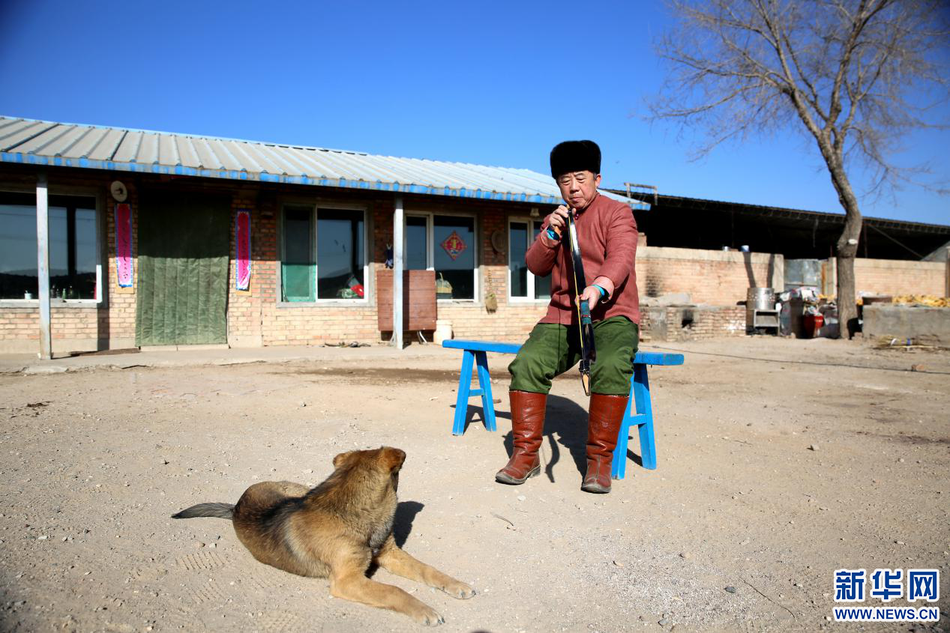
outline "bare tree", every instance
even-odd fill
[[[685,125],[699,125],[707,137],[699,152],[704,154],[724,141],[786,127],[797,129],[815,141],[846,215],[844,229],[836,244],[838,308],[842,334],[856,324],[854,262],[863,220],[849,176],[856,167],[873,169],[874,187],[894,185],[909,175],[890,159],[910,129],[937,126],[929,109],[947,98],[946,50],[950,41],[947,0],[671,0],[670,5],[679,25],[658,42],[658,51],[672,65],[665,90],[651,106],[654,118],[678,120]]]

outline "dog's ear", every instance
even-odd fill
[[[341,453],[335,456],[333,460],[333,464],[336,470],[340,468],[348,461],[351,456],[359,451],[349,451],[347,452]]]
[[[392,471],[401,468],[406,458],[406,453],[400,449],[389,447],[382,447],[380,457],[382,462],[388,470]]]

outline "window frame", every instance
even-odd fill
[[[474,249],[473,268],[473,279],[474,297],[470,299],[437,299],[438,304],[444,304],[481,305],[482,288],[481,284],[482,279],[479,249],[477,247],[480,243],[480,225],[477,214],[463,212],[443,210],[433,210],[405,209],[405,218],[412,217],[426,217],[426,270],[435,271],[434,262],[436,245],[434,241],[434,219],[436,215],[467,218],[473,219],[474,244],[469,247]],[[403,236],[403,253],[405,253],[408,245],[408,239],[407,224],[404,219]]]
[[[530,247],[537,235],[534,231],[534,224],[538,222],[539,228],[544,223],[537,218],[526,216],[510,216],[506,225],[507,229],[506,236],[508,247],[507,251],[506,276],[508,301],[514,304],[546,304],[550,302],[550,295],[546,298],[536,298],[535,275],[527,269],[527,296],[512,296],[511,245],[511,225],[515,223],[522,224],[527,224],[528,228],[526,249]]]
[[[279,260],[276,268],[278,288],[276,299],[278,306],[288,308],[329,306],[334,307],[351,306],[365,308],[373,298],[373,285],[370,273],[370,255],[369,250],[372,243],[371,236],[370,215],[368,205],[322,199],[317,201],[288,198],[281,201],[279,205],[278,221],[279,237]],[[321,209],[331,211],[358,212],[362,214],[363,227],[362,236],[362,246],[363,254],[362,263],[364,296],[360,298],[345,299],[341,298],[323,299],[319,298],[319,268],[318,233],[319,213]],[[282,272],[285,250],[285,235],[284,216],[286,207],[309,207],[311,216],[311,231],[310,240],[314,269],[313,301],[284,301]]]
[[[48,200],[54,197],[64,197],[87,198],[93,200],[95,216],[95,245],[94,243],[96,289],[94,298],[84,299],[66,299],[50,296],[50,306],[60,308],[64,307],[73,308],[108,307],[108,293],[103,292],[104,284],[104,268],[108,258],[104,252],[107,241],[103,236],[107,226],[104,210],[105,204],[105,197],[99,188],[89,187],[58,187],[48,186],[47,193]],[[20,186],[5,184],[0,189],[0,201],[7,194],[32,196],[35,211],[36,187]],[[10,308],[39,307],[39,296],[33,299],[15,298],[0,298],[0,308]]]

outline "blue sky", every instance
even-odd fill
[[[812,143],[793,131],[722,147],[700,162],[689,162],[692,145],[669,124],[646,122],[646,99],[659,91],[665,70],[653,51],[653,39],[671,24],[660,2],[318,2],[69,2],[0,0],[0,115],[348,149],[383,154],[526,168],[546,173],[548,152],[560,139],[590,138],[602,145],[604,185],[620,187],[624,181],[654,185],[667,194],[840,213],[837,197]],[[870,216],[950,225],[950,198],[909,186],[888,196],[861,196],[863,214]],[[896,162],[905,165],[931,164],[936,178],[950,181],[950,166],[945,158],[950,131],[913,134]],[[858,193],[868,185],[864,173],[851,173]]]

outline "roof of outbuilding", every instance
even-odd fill
[[[749,214],[755,214],[765,217],[780,217],[789,221],[800,220],[804,225],[811,226],[816,222],[835,224],[844,224],[845,214],[839,211],[829,212],[808,210],[688,197],[632,191],[631,197],[652,202],[653,207],[676,208],[688,208],[700,210],[734,210]],[[862,221],[877,226],[926,233],[950,234],[950,224],[938,224],[873,217],[865,215]],[[620,190],[610,190],[618,195],[625,193]]]
[[[0,162],[243,180],[348,188],[556,205],[561,199],[557,186],[550,177],[530,170],[377,155],[358,152],[170,133],[52,122],[0,116]],[[649,208],[649,204],[602,190],[604,195],[638,208]]]

